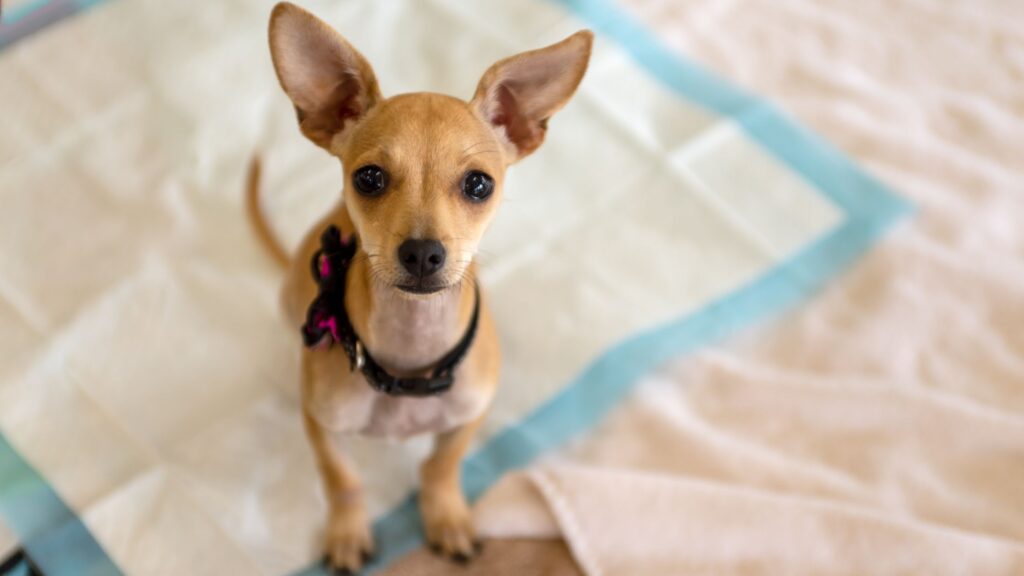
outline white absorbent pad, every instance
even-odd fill
[[[76,13],[9,44],[0,55],[0,512],[15,541],[46,574],[115,573],[158,575],[286,574],[316,568],[326,507],[297,409],[299,336],[284,324],[276,303],[281,275],[252,236],[242,210],[243,173],[254,150],[263,152],[266,212],[291,246],[340,194],[339,163],[302,138],[271,67],[265,32],[272,1],[115,0],[70,2]],[[669,53],[615,5],[603,0],[389,0],[316,1],[303,3],[349,38],[371,60],[386,95],[430,89],[469,98],[485,68],[502,57],[556,41],[578,29],[590,26],[599,34],[590,69],[575,99],[553,119],[544,147],[509,172],[504,205],[482,248],[482,280],[493,304],[505,356],[499,395],[463,474],[467,492],[474,497],[503,474],[588,428],[653,365],[756,321],[808,295],[866,248],[905,207],[839,154],[764,104]],[[412,493],[428,437],[399,444],[355,438],[349,451],[364,480],[382,565],[421,539]],[[20,20],[51,3],[20,2]]]

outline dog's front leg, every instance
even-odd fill
[[[357,571],[373,552],[373,542],[359,479],[346,464],[335,437],[321,426],[309,413],[304,411],[304,420],[306,431],[314,451],[329,506],[329,510],[325,536],[326,561],[332,568],[353,571]]]
[[[421,466],[421,493],[419,501],[428,542],[434,550],[457,560],[467,560],[473,555],[477,548],[471,514],[461,488],[461,463],[473,437],[483,420],[482,416],[473,421],[437,436],[433,453]]]
[[[346,462],[337,435],[324,427],[309,410],[313,399],[312,389],[316,383],[311,356],[304,352],[302,360],[302,398],[304,426],[315,456],[329,508],[325,537],[325,560],[331,568],[354,572],[358,570],[373,552],[372,536],[359,479]]]

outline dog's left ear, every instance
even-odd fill
[[[582,30],[558,43],[541,49],[525,52],[497,62],[483,75],[471,103],[486,121],[492,125],[504,142],[513,162],[526,156],[538,148],[543,141],[549,118],[563,106],[575,92],[585,73],[590,57],[594,34],[588,30]]]
[[[280,2],[274,8],[270,19],[269,34],[271,55],[280,84],[295,106],[301,130],[308,138],[321,147],[328,149],[335,135],[340,134],[383,98],[372,69],[364,57],[330,26],[305,10],[287,2]]]

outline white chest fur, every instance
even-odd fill
[[[458,322],[460,297],[458,290],[451,290],[429,298],[415,299],[396,295],[394,289],[374,295],[374,306],[368,321],[368,334],[362,335],[379,363],[395,370],[418,370],[431,365],[453,347],[461,336],[461,327]]]
[[[484,410],[490,398],[478,388],[465,382],[467,371],[463,365],[456,371],[454,387],[439,395],[428,397],[389,396],[373,390],[360,373],[350,371],[348,357],[336,346],[326,350],[318,350],[310,353],[311,370],[307,402],[312,414],[322,426],[335,432],[402,438],[424,433],[438,433],[472,420]],[[390,370],[407,371],[418,370],[431,365],[453,347],[460,337],[463,327],[458,324],[458,293],[452,293],[429,299],[409,299],[396,296],[385,296],[377,300],[369,319],[368,334],[363,335],[376,360]]]

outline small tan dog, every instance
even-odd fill
[[[270,251],[287,269],[282,297],[288,321],[307,336],[300,367],[304,424],[316,456],[329,505],[326,533],[326,562],[337,570],[358,570],[374,547],[359,480],[345,459],[338,437],[354,433],[399,437],[428,433],[437,435],[433,454],[422,464],[420,506],[428,542],[448,556],[468,559],[476,549],[470,513],[460,485],[460,464],[492,400],[498,380],[500,355],[494,324],[476,284],[474,256],[501,200],[503,177],[508,166],[536,150],[543,141],[549,118],[567,102],[581,81],[589,60],[593,34],[583,30],[556,44],[499,61],[485,72],[470,102],[435,93],[411,93],[384,99],[369,63],[346,40],[324,22],[295,5],[280,2],[271,13],[269,35],[272,58],[280,84],[295,106],[302,134],[340,160],[346,183],[340,203],[307,234],[294,258],[287,257],[258,210],[259,165],[254,163],[248,182],[248,204],[253,224]]]

